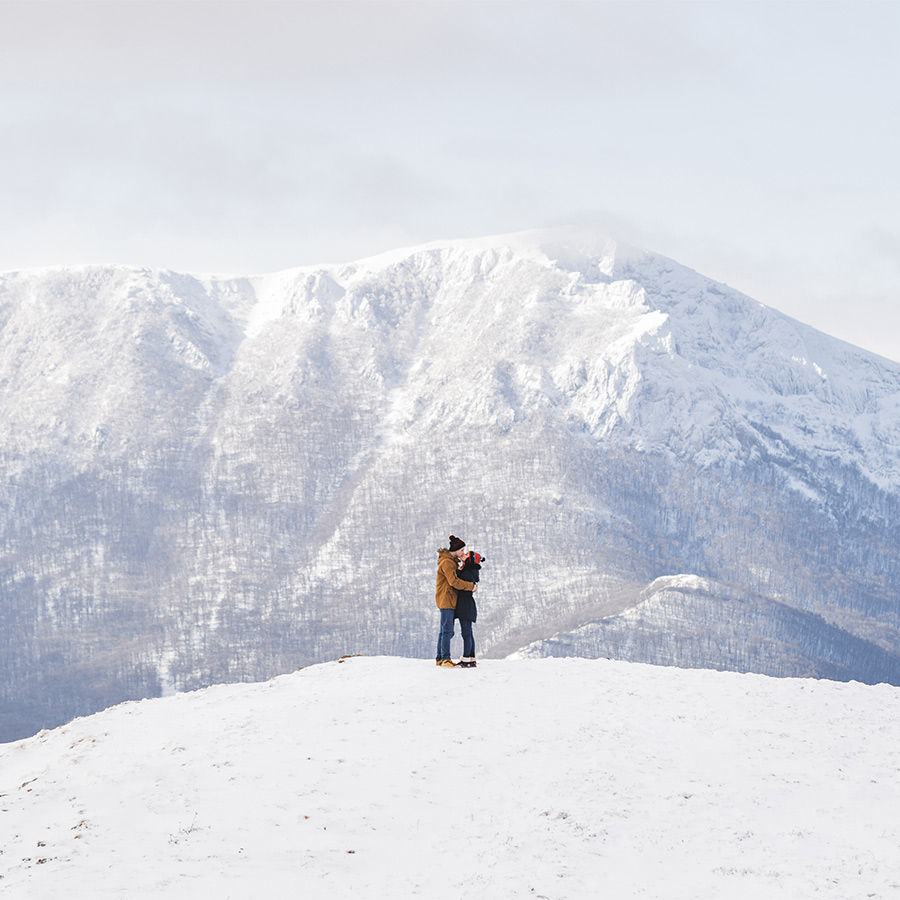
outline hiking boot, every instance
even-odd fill
[[[444,667],[457,667],[456,663],[449,659],[445,659],[438,663],[439,666]]]

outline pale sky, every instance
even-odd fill
[[[346,261],[411,244],[586,222],[676,260],[840,338],[900,361],[900,2],[523,2],[519,0],[266,2],[0,1],[0,270],[86,262],[137,264],[192,272],[259,273],[308,264]]]

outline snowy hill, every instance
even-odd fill
[[[221,897],[285,897],[586,898],[666,900],[893,897],[899,888],[900,688],[653,667],[605,660],[488,661],[475,671],[438,669],[426,661],[363,657],[316,666],[260,684],[215,687],[193,694],[123,705],[0,749],[0,885],[7,900]]]
[[[312,267],[250,278],[205,277],[114,266],[40,270],[0,275],[0,573],[3,682],[0,735],[8,740],[127,699],[269,676],[352,652],[429,657],[434,640],[434,553],[454,531],[487,556],[477,636],[481,655],[569,653],[788,675],[815,675],[900,684],[900,561],[900,365],[825,336],[675,262],[592,234],[565,230],[434,244],[350,264]],[[673,577],[703,589],[671,589]]]

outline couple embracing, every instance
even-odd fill
[[[465,542],[451,534],[448,547],[438,550],[438,564],[435,601],[440,613],[440,627],[437,648],[436,665],[446,667],[475,667],[475,649],[472,627],[478,615],[473,595],[477,588],[482,557],[466,550]],[[458,618],[460,622],[460,629],[463,640],[463,656],[459,664],[453,662],[450,657],[451,640],[454,634],[454,621]]]

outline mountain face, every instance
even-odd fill
[[[476,637],[479,655],[591,655],[648,662],[899,684],[900,366],[824,335],[665,258],[588,234],[561,230],[420,247],[346,265],[312,267],[252,278],[204,277],[125,267],[81,267],[0,275],[0,572],[3,684],[1,737],[8,740],[121,701],[229,681],[256,680],[350,652],[431,657],[437,633],[432,591],[437,550],[453,531],[484,555]]]

